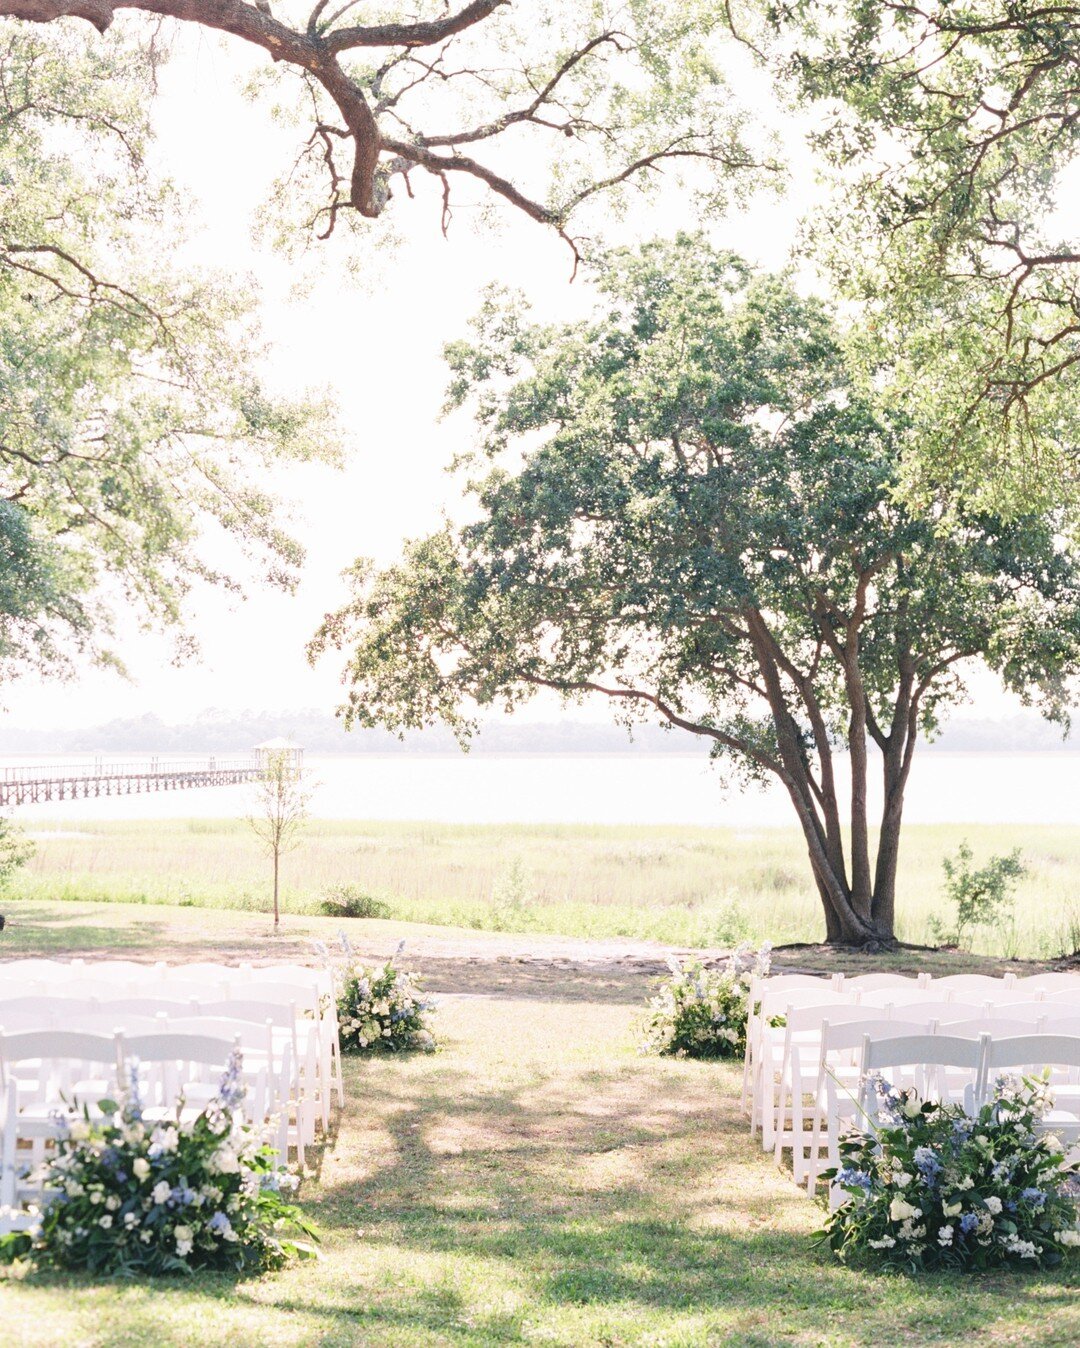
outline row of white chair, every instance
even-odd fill
[[[246,1092],[241,1108],[243,1116],[275,1149],[283,1165],[291,1143],[303,1159],[303,1126],[295,1101],[290,1100],[282,1082],[288,1071],[288,1047],[278,1065],[270,1043],[244,1045],[244,1031],[255,1027],[202,1020],[197,1031],[171,1030],[106,1036],[66,1030],[32,1031],[19,1034],[0,1033],[0,1098],[4,1102],[0,1140],[0,1232],[27,1225],[29,1205],[43,1199],[38,1171],[65,1125],[64,1115],[83,1110],[100,1118],[99,1101],[118,1097],[134,1072],[139,1079],[144,1119],[151,1122],[197,1113],[216,1095],[234,1048],[243,1054]]]
[[[307,1074],[307,1090],[317,1096],[323,1127],[328,1126],[330,1095],[336,1094],[338,1105],[343,1104],[344,1091],[333,979],[329,969],[295,965],[256,966],[209,963],[170,965],[160,962],[151,966],[123,960],[61,962],[35,959],[0,963],[0,1025],[4,1020],[3,1007],[22,998],[58,996],[83,999],[92,1005],[120,1000],[157,1000],[164,1011],[170,1003],[208,1002],[232,1000],[273,1001],[296,1005],[298,1017],[317,1024],[319,1057]]]
[[[897,1025],[875,1028],[865,1027],[850,1081],[834,1067],[819,1072],[818,1091],[825,1085],[823,1108],[816,1110],[805,1177],[808,1192],[814,1193],[818,1179],[823,1128],[830,1169],[838,1166],[840,1132],[851,1127],[873,1130],[883,1121],[876,1083],[879,1077],[895,1088],[913,1088],[921,1098],[960,1102],[972,1116],[987,1102],[1001,1074],[1049,1075],[1055,1106],[1038,1127],[1041,1132],[1055,1132],[1067,1153],[1080,1145],[1080,1034],[928,1034],[893,1033]],[[834,1185],[829,1199],[833,1207],[844,1198],[843,1192]],[[840,1041],[832,1039],[829,1052]]]
[[[774,1089],[781,1060],[780,1039],[772,1022],[785,1019],[791,1010],[811,1006],[857,1007],[876,1018],[918,1020],[924,1027],[935,1021],[1007,1016],[1033,1024],[1062,1007],[1064,1013],[1080,1012],[1080,980],[1069,974],[1065,983],[1058,974],[1043,976],[1054,980],[1039,988],[1016,984],[1007,988],[993,979],[994,995],[978,1002],[974,998],[986,990],[978,976],[960,976],[956,981],[939,980],[936,985],[924,986],[893,975],[868,975],[862,980],[850,980],[841,988],[819,978],[798,975],[754,980],[750,991],[741,1105],[750,1115],[752,1133],[761,1127],[763,1147],[767,1150],[773,1146],[773,1118],[776,1106]]]

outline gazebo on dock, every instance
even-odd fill
[[[292,769],[299,775],[303,769],[303,747],[289,738],[279,736],[267,740],[255,746],[254,751],[259,768],[264,769],[268,766],[271,756],[283,755],[287,758]]]

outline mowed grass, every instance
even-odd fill
[[[287,1345],[472,1346],[528,1344],[584,1348],[813,1345],[817,1348],[936,1344],[1065,1346],[1080,1342],[1080,1299],[1076,1273],[949,1278],[881,1276],[848,1271],[813,1243],[822,1213],[752,1144],[737,1106],[739,1072],[733,1067],[642,1058],[633,1044],[641,990],[629,983],[622,997],[445,996],[437,1017],[442,1050],[434,1056],[347,1062],[347,1103],[336,1134],[300,1197],[324,1234],[321,1261],[242,1281],[214,1277],[131,1283],[38,1275],[0,1282],[0,1341],[12,1348],[149,1348]]]
[[[316,913],[325,894],[344,884],[371,898],[387,918],[484,929],[546,932],[577,936],[624,936],[706,947],[767,938],[777,943],[820,940],[823,926],[801,838],[796,830],[650,826],[466,825],[311,821],[298,848],[284,863],[284,905],[291,913]],[[155,822],[80,823],[35,824],[38,854],[14,883],[13,898],[66,899],[264,910],[268,903],[268,864],[244,821],[186,820]],[[978,933],[975,948],[987,954],[1048,958],[1080,948],[1080,828],[1048,826],[910,826],[904,835],[898,891],[899,935],[919,944],[932,939],[928,921],[933,914],[948,919],[941,900],[941,859],[967,837],[979,861],[1019,846],[1030,869],[1017,894],[1015,927],[1008,932]]]

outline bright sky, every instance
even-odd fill
[[[256,592],[240,604],[216,593],[199,592],[191,625],[203,648],[202,662],[173,669],[166,640],[125,629],[118,644],[134,680],[88,669],[70,686],[27,681],[8,687],[2,724],[65,727],[150,712],[180,722],[211,706],[226,709],[333,707],[338,699],[338,662],[329,657],[316,671],[308,667],[303,648],[323,615],[344,597],[339,573],[360,553],[390,562],[404,538],[428,531],[460,495],[443,470],[469,430],[464,421],[437,421],[446,376],[440,351],[447,340],[461,335],[483,287],[494,279],[526,291],[543,317],[568,317],[588,298],[580,280],[571,285],[568,251],[552,234],[508,210],[502,232],[474,229],[467,208],[457,210],[448,241],[441,238],[435,193],[393,204],[398,245],[374,249],[358,285],[343,279],[340,250],[325,246],[306,268],[318,277],[303,299],[289,301],[293,270],[251,241],[251,220],[274,175],[286,165],[297,133],[276,128],[238,92],[245,74],[267,59],[237,43],[187,27],[165,72],[158,115],[161,160],[190,197],[197,227],[195,253],[235,273],[240,286],[253,274],[265,293],[263,325],[272,345],[271,369],[287,388],[329,385],[348,431],[348,463],[343,473],[312,467],[290,470],[284,481],[295,531],[309,549],[302,586],[294,597]],[[723,242],[768,266],[782,266],[810,188],[804,157],[796,155],[802,178],[784,201],[765,200],[717,233]],[[669,231],[681,223],[654,208],[629,236]],[[980,697],[980,714],[993,714],[1005,705]]]

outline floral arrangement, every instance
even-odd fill
[[[1008,1265],[1042,1268],[1059,1263],[1066,1252],[1080,1247],[1080,1185],[1077,1165],[1064,1163],[1060,1141],[1038,1127],[1052,1101],[1045,1079],[1001,1078],[990,1101],[972,1118],[960,1105],[921,1100],[913,1090],[895,1090],[879,1077],[874,1082],[879,1104],[879,1125],[874,1133],[855,1132],[840,1143],[841,1167],[826,1174],[849,1198],[830,1215],[823,1236],[840,1258],[911,1270],[937,1268],[980,1270]]]
[[[338,990],[337,1003],[341,1048],[343,1053],[371,1053],[410,1050],[434,1051],[436,1043],[425,1018],[435,1009],[435,1002],[424,996],[421,976],[397,968],[394,962],[405,945],[401,941],[394,956],[381,965],[369,968],[359,963],[346,936],[342,933],[339,938],[345,962],[336,972]]]
[[[216,1097],[193,1120],[184,1121],[180,1109],[174,1119],[155,1123],[144,1120],[138,1089],[138,1065],[132,1063],[124,1104],[102,1100],[100,1119],[88,1112],[58,1118],[61,1130],[55,1153],[39,1173],[49,1199],[32,1227],[0,1237],[0,1259],[31,1258],[40,1265],[105,1275],[191,1273],[197,1270],[258,1271],[281,1266],[290,1255],[311,1255],[312,1247],[281,1234],[286,1230],[314,1238],[314,1230],[286,1195],[298,1181],[276,1167],[276,1154],[259,1140],[237,1111],[244,1094],[241,1054],[234,1050]]]
[[[683,963],[669,959],[671,977],[662,981],[648,1003],[642,1039],[642,1051],[674,1056],[711,1059],[741,1056],[745,1049],[749,991],[753,975],[765,976],[769,972],[771,947],[767,945],[755,952],[749,945],[741,945],[729,956],[722,969],[707,969],[699,962]]]

